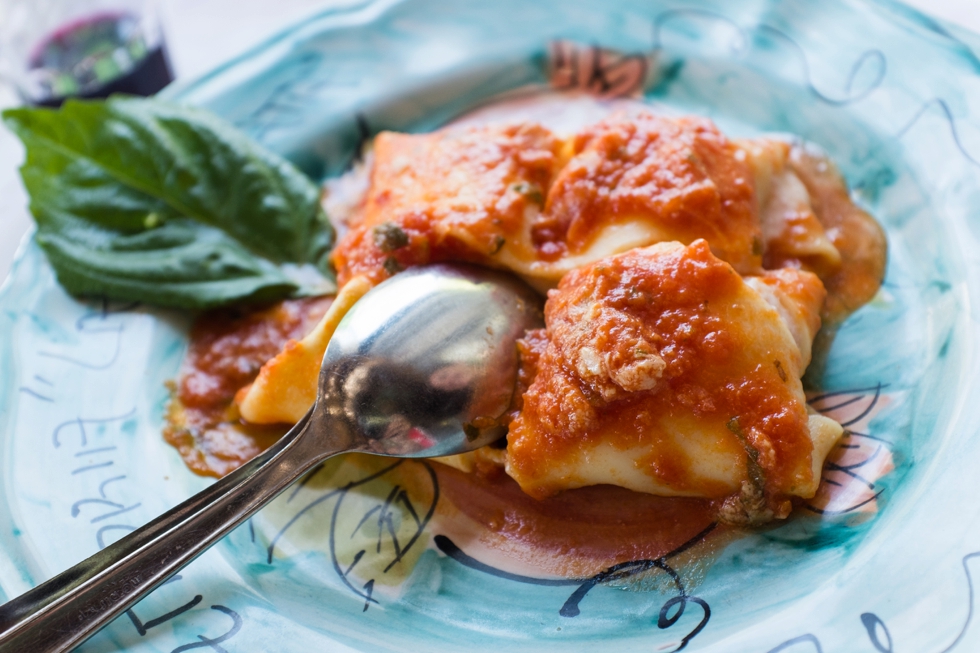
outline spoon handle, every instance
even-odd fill
[[[324,451],[322,441],[314,437],[303,437],[311,428],[311,412],[270,449],[171,510],[80,563],[0,607],[0,653],[59,652],[74,648],[170,577],[271,500],[320,460],[340,451]]]

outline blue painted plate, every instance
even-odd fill
[[[843,325],[824,363],[808,377],[815,405],[848,425],[849,435],[826,471],[819,497],[785,523],[732,540],[698,565],[670,556],[579,579],[562,580],[526,569],[496,570],[437,513],[440,485],[423,462],[386,465],[350,459],[333,462],[280,498],[83,647],[84,651],[323,651],[594,650],[813,652],[980,651],[980,627],[973,623],[975,557],[980,556],[980,389],[976,311],[980,297],[980,39],[891,2],[746,0],[636,1],[465,2],[450,6],[434,0],[384,0],[317,15],[199,80],[167,90],[171,98],[211,108],[318,178],[346,170],[364,137],[381,129],[426,131],[506,93],[563,86],[609,97],[629,95],[712,118],[731,135],[789,132],[824,147],[839,164],[857,196],[887,227],[890,251],[887,279],[879,295]],[[160,438],[169,379],[175,378],[186,347],[189,317],[138,306],[81,302],[62,293],[36,245],[27,244],[0,298],[0,596],[11,597],[114,541],[205,485]]]

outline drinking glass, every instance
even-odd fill
[[[152,95],[173,79],[154,0],[0,0],[0,73],[14,88],[24,103],[57,107],[68,97],[95,98],[117,93]]]

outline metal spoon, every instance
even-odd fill
[[[273,447],[185,502],[84,561],[0,607],[0,653],[65,651],[77,646],[244,521],[319,462],[336,454],[354,451],[401,457],[442,456],[474,449],[499,438],[505,429],[496,422],[509,407],[517,377],[518,361],[515,341],[528,329],[542,325],[540,300],[529,288],[507,275],[464,265],[409,269],[368,292],[342,320],[328,347],[320,370],[318,399],[306,416]]]

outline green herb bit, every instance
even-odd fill
[[[783,382],[787,381],[788,377],[781,363],[779,360],[775,360],[774,363],[779,376]]]
[[[488,255],[492,256],[498,253],[502,249],[506,242],[505,238],[498,234],[494,236],[492,244]]]
[[[510,190],[525,197],[528,201],[541,207],[544,205],[544,196],[542,190],[538,185],[525,182],[521,182],[511,185]]]
[[[737,416],[729,419],[726,424],[726,428],[740,439],[740,441],[745,441],[745,436],[740,426]]]
[[[759,451],[749,443],[747,438],[739,423],[737,415],[731,418],[726,424],[729,431],[736,435],[746,452],[747,475],[752,483],[761,490],[765,487],[765,473],[758,461],[759,459]]]
[[[400,226],[393,222],[389,221],[376,226],[372,230],[374,244],[385,253],[389,253],[406,246],[409,244],[409,236]]]
[[[405,269],[399,261],[395,257],[389,256],[384,261],[383,268],[389,276],[393,276]]]

